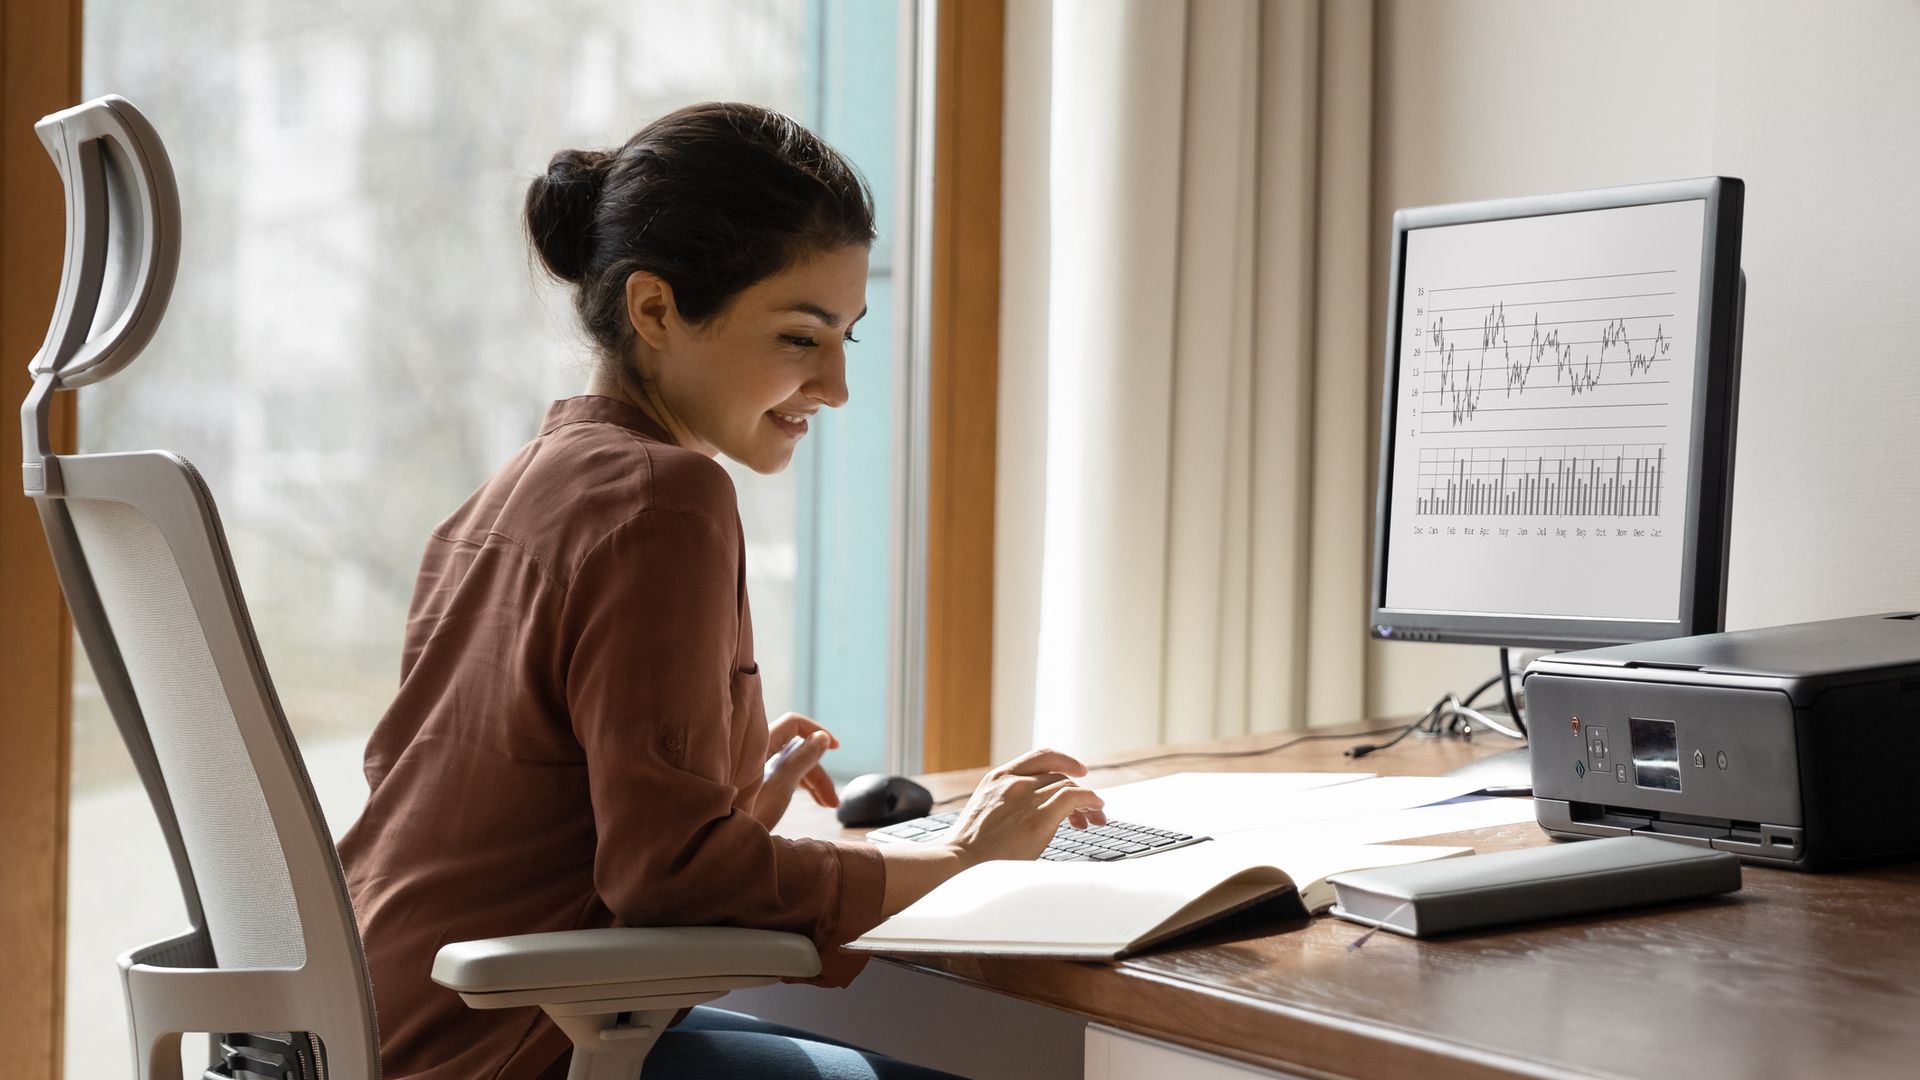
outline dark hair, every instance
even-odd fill
[[[532,181],[525,200],[525,222],[533,246],[552,275],[576,286],[576,306],[589,335],[609,358],[623,357],[634,333],[625,313],[625,281],[635,270],[656,273],[670,285],[681,317],[699,324],[719,313],[741,291],[812,254],[852,244],[871,245],[876,232],[872,193],[856,169],[821,138],[782,113],[747,103],[705,103],[682,108],[648,124],[616,150],[563,150],[552,158],[546,174]]]

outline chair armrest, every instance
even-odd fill
[[[497,994],[561,988],[576,991],[597,987],[624,988],[647,983],[684,983],[690,980],[711,980],[805,978],[819,974],[821,961],[811,940],[794,933],[727,927],[680,927],[676,928],[611,928],[529,934],[452,943],[438,951],[431,973],[434,982],[464,994]]]
[[[565,1032],[575,1047],[570,1077],[638,1077],[645,1055],[679,1010],[716,999],[733,990],[819,974],[822,965],[810,939],[793,933],[727,927],[682,927],[678,928],[613,928],[529,934],[447,944],[437,953],[431,974],[434,981],[459,993],[465,1003],[478,1010],[538,1006]]]

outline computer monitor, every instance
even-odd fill
[[[1543,648],[1576,648],[1713,632],[1723,627],[1743,286],[1739,268],[1743,183],[1720,177],[1402,210],[1393,218],[1371,622],[1375,638]]]

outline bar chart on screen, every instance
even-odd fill
[[[1655,518],[1662,516],[1666,449],[1663,443],[1421,448],[1417,515],[1477,514],[1504,516]]]

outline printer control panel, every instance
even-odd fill
[[[1773,861],[1794,861],[1799,857],[1802,814],[1792,706],[1785,694],[1775,691],[1538,674],[1527,678],[1534,792],[1541,823],[1553,833],[1598,836],[1643,833]]]

